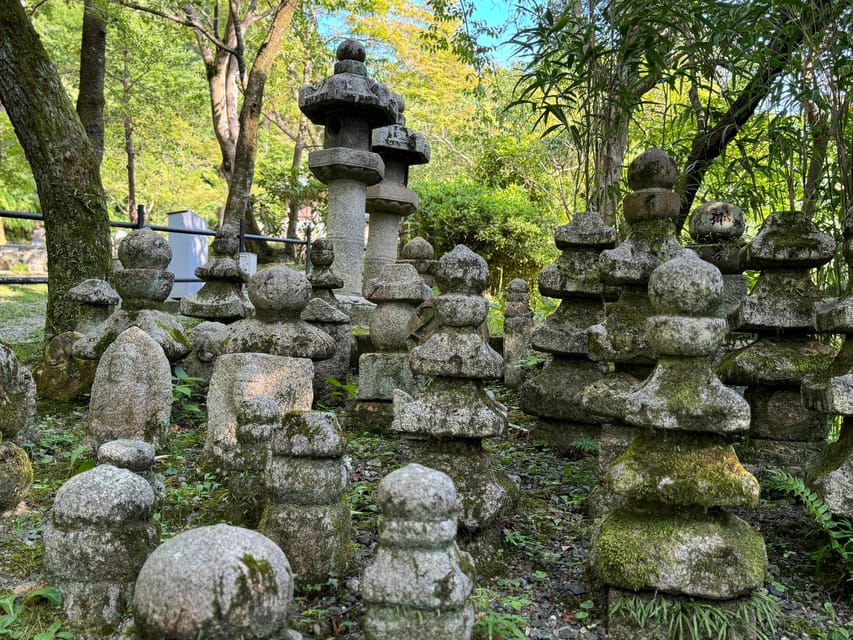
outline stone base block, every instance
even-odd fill
[[[399,640],[403,638],[471,638],[474,617],[473,609],[470,605],[460,610],[444,610],[440,611],[374,606],[367,609],[362,622],[366,640]]]
[[[827,437],[831,424],[831,416],[805,408],[799,388],[784,389],[746,388],[745,397],[749,401],[751,412],[750,432],[753,437],[783,441],[804,442],[808,441],[823,442]]]
[[[359,369],[358,396],[359,400],[372,401],[378,400],[385,401],[393,401],[394,391],[398,389],[410,394],[414,394],[418,386],[414,375],[409,366],[409,353],[387,353],[375,352],[363,354],[359,359]]]
[[[133,594],[135,580],[127,582],[91,582],[85,581],[77,582],[55,583],[62,595],[64,612],[70,620],[84,625],[101,627],[105,625],[110,628],[114,628],[122,619],[127,611],[127,605]]]
[[[350,530],[351,522],[349,508],[343,501],[331,505],[295,506],[267,505],[258,529],[280,547],[290,561],[294,574],[294,580],[304,586],[324,583],[332,572],[343,574],[346,569],[350,555]]]
[[[523,410],[530,414],[550,419],[583,423],[597,423],[601,417],[581,408],[581,395],[585,388],[603,377],[596,363],[585,359],[571,359],[555,356],[551,362],[539,372],[527,379],[521,388],[521,405]]]
[[[342,427],[347,431],[355,433],[391,433],[390,427],[394,416],[393,403],[382,401],[363,401],[359,400],[350,404],[341,416]]]

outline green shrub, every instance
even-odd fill
[[[437,257],[451,250],[458,244],[464,244],[484,258],[490,266],[492,293],[499,296],[513,278],[523,278],[534,285],[539,271],[554,260],[558,254],[553,242],[552,229],[561,223],[556,213],[551,212],[545,207],[533,203],[525,189],[515,184],[499,187],[489,187],[469,179],[461,178],[455,181],[441,183],[422,181],[411,185],[419,195],[420,209],[409,218],[411,236],[420,235],[427,239],[435,249]]]

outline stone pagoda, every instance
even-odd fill
[[[630,163],[628,171],[628,184],[632,191],[622,200],[625,225],[624,240],[616,248],[603,251],[599,258],[597,274],[604,284],[620,288],[619,299],[607,305],[605,320],[588,328],[588,358],[602,364],[613,363],[613,371],[586,387],[581,393],[581,407],[589,412],[603,417],[599,445],[599,477],[604,477],[606,468],[613,459],[623,451],[635,433],[624,424],[625,400],[633,387],[650,373],[655,360],[654,355],[645,333],[645,319],[654,314],[648,297],[647,284],[652,271],[659,265],[680,252],[681,247],[676,237],[674,220],[680,211],[680,197],[672,188],[677,177],[677,168],[669,156],[660,149],[652,148],[641,154]],[[611,496],[602,485],[596,500],[590,501],[599,512],[607,511]]]
[[[853,345],[853,288],[850,284],[853,280],[853,207],[846,211],[844,227],[843,253],[848,265],[848,283],[845,295],[817,304],[815,314],[815,327],[819,333],[844,334],[844,341],[837,357],[825,372],[807,375],[804,379],[801,390],[805,407],[823,413],[844,416],[839,440],[826,448],[817,463],[808,470],[807,480],[810,486],[815,489],[833,513],[846,518],[853,518]]]
[[[133,231],[124,238],[118,248],[118,258],[123,268],[114,272],[114,284],[122,302],[121,308],[115,311],[104,321],[94,326],[85,336],[74,343],[73,352],[75,356],[87,359],[98,359],[117,336],[131,326],[139,327],[159,344],[170,362],[177,362],[190,352],[192,345],[176,318],[163,310],[163,303],[169,295],[174,282],[174,275],[166,270],[172,258],[172,252],[166,239],[149,228],[145,227]]]
[[[182,315],[226,323],[247,317],[249,310],[243,294],[243,286],[250,277],[239,264],[239,229],[236,224],[227,223],[222,225],[217,232],[211,248],[211,256],[206,264],[195,269],[195,275],[205,283],[199,291],[183,298],[179,304]]]
[[[506,411],[483,386],[484,380],[499,379],[502,373],[502,357],[489,346],[486,334],[479,329],[487,318],[488,304],[482,293],[488,285],[489,273],[485,260],[464,245],[459,245],[441,258],[436,273],[436,284],[443,293],[434,300],[436,322],[433,332],[411,352],[410,365],[413,374],[432,378],[430,384],[419,389],[413,397],[400,390],[395,391],[393,431],[425,439],[422,451],[416,455],[417,462],[446,473],[453,479],[459,493],[461,526],[471,545],[486,541],[486,536],[471,540],[472,535],[486,533],[501,512],[512,504],[515,488],[510,479],[496,467],[491,457],[483,448],[482,439],[502,435],[506,426]],[[494,552],[483,550],[474,554],[478,559]]]
[[[397,247],[400,223],[403,217],[415,212],[418,205],[417,193],[407,187],[410,166],[429,162],[430,150],[422,135],[414,132],[405,126],[404,103],[402,96],[393,93],[392,98],[398,105],[397,122],[391,125],[374,129],[372,135],[372,150],[378,153],[384,162],[385,172],[382,181],[367,188],[366,197],[366,208],[370,215],[368,240],[364,265],[365,297],[368,293],[366,288],[370,280],[379,276],[384,265],[394,263],[397,258]]]
[[[604,224],[599,214],[594,212],[578,212],[569,223],[557,228],[554,233],[555,244],[562,252],[557,262],[544,269],[539,276],[539,290],[542,295],[561,300],[557,310],[533,330],[531,342],[534,349],[552,355],[544,368],[530,376],[521,387],[521,405],[524,411],[540,418],[538,430],[557,446],[565,448],[580,436],[598,437],[601,417],[580,407],[580,395],[585,387],[603,376],[599,366],[588,358],[588,328],[604,321],[604,298],[614,299],[617,290],[604,284],[598,275],[598,260],[602,250],[615,246],[616,233],[613,228]]]
[[[396,104],[386,86],[369,77],[365,63],[365,49],[358,41],[347,39],[338,47],[334,73],[315,86],[303,85],[299,95],[299,107],[310,121],[325,128],[323,149],[309,153],[309,167],[316,178],[328,186],[328,211],[327,234],[335,249],[335,261],[331,268],[343,282],[343,294],[355,298],[354,305],[361,299],[364,245],[365,204],[367,186],[379,183],[383,178],[385,169],[381,157],[371,150],[372,129],[394,124],[397,120]]]
[[[620,601],[626,597],[710,600],[724,607],[762,587],[766,568],[765,546],[760,533],[724,509],[730,507],[756,507],[759,499],[759,482],[742,467],[726,436],[747,432],[750,418],[748,402],[718,380],[709,362],[727,334],[726,320],[712,316],[721,302],[723,284],[720,271],[687,249],[677,257],[656,268],[649,279],[649,293],[654,313],[646,322],[649,344],[659,359],[651,376],[627,394],[625,420],[639,429],[627,450],[608,467],[607,478],[611,490],[625,497],[626,504],[607,515],[594,538],[590,558],[596,577],[609,586],[610,638],[637,638],[640,630],[632,618],[618,614]],[[641,637],[654,640],[668,638],[668,628],[645,627]],[[737,637],[751,637],[742,631]]]
[[[779,468],[799,475],[821,450],[829,428],[829,415],[803,406],[799,387],[807,374],[816,374],[828,369],[837,352],[829,345],[813,339],[815,305],[825,297],[811,279],[810,270],[831,261],[835,251],[835,243],[831,236],[821,232],[800,212],[788,211],[771,214],[753,240],[741,250],[743,267],[760,271],[760,275],[749,296],[745,298],[730,319],[730,325],[734,330],[758,334],[759,340],[725,356],[719,366],[720,377],[728,384],[746,386],[745,394],[752,411],[749,445],[740,454],[745,463],[759,476],[766,468]]]

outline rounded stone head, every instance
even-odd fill
[[[730,203],[721,201],[715,201],[702,204],[694,210],[690,217],[688,227],[690,236],[698,242],[714,242],[739,238],[745,231],[745,219],[743,211],[738,207]]]
[[[439,259],[435,277],[436,283],[443,293],[458,293],[480,295],[489,285],[489,270],[486,261],[480,256],[464,245],[460,244]]]
[[[710,263],[703,260],[693,251],[685,249],[679,255],[656,268],[649,278],[649,296],[652,306],[658,313],[691,316],[710,315],[719,305],[723,292],[723,280],[719,269]]]
[[[239,230],[238,226],[232,223],[224,223],[217,232],[214,240],[212,246],[214,253],[221,256],[229,256],[233,257],[237,255],[239,251]]]
[[[330,267],[334,261],[334,250],[332,241],[325,237],[312,241],[311,250],[310,261],[313,267]]]
[[[633,190],[653,188],[671,189],[677,178],[678,172],[675,163],[667,153],[658,148],[650,148],[635,158],[628,167],[628,186]]]
[[[270,316],[279,313],[287,315],[300,313],[309,302],[312,292],[311,285],[305,276],[287,267],[281,266],[275,266],[257,272],[250,279],[248,285],[248,294],[251,301],[256,308],[259,316]]]
[[[426,522],[444,519],[455,515],[457,503],[457,492],[452,479],[444,473],[415,463],[410,463],[386,476],[380,483],[376,499],[385,517],[389,519],[401,519]]]
[[[428,241],[418,235],[405,244],[402,248],[400,258],[410,260],[433,260],[435,256],[434,248]]]
[[[172,252],[167,240],[161,235],[146,227],[134,230],[123,239],[118,248],[118,258],[125,269],[139,269],[166,270],[172,258]]]

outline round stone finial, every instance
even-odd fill
[[[147,471],[154,462],[155,450],[153,445],[142,440],[124,439],[118,439],[105,442],[98,448],[97,455],[99,464],[106,464],[136,472]]]
[[[345,39],[338,47],[336,51],[336,56],[338,61],[353,60],[364,63],[366,59],[366,53],[365,48],[362,43],[354,39]]]
[[[198,638],[270,638],[276,635],[285,624],[292,600],[293,584],[292,572],[287,558],[280,548],[268,538],[255,531],[223,524],[218,524],[190,530],[176,535],[154,550],[143,566],[136,582],[133,601],[135,621],[147,637],[168,638],[174,640],[194,640]]]
[[[141,269],[166,270],[172,258],[172,252],[167,240],[163,236],[146,227],[132,231],[122,240],[118,248],[118,258],[125,269]]]
[[[667,153],[658,148],[650,148],[635,158],[628,167],[628,185],[633,190],[656,188],[671,189],[677,178],[678,172],[675,163]]]
[[[410,260],[434,260],[435,256],[434,248],[428,241],[418,235],[405,244],[401,252],[400,258]]]
[[[514,295],[526,295],[529,291],[529,287],[527,281],[519,278],[515,278],[509,283],[508,288],[508,292],[507,297]]]
[[[718,268],[702,259],[693,251],[685,249],[675,257],[656,268],[649,278],[649,298],[654,309],[662,314],[669,314],[693,316],[710,315],[719,305],[723,291],[723,278]]]
[[[310,260],[313,267],[330,267],[334,261],[334,250],[332,241],[325,237],[312,241]]]
[[[300,312],[308,303],[311,297],[312,289],[311,285],[305,276],[287,267],[281,266],[275,266],[257,272],[250,279],[248,285],[248,294],[251,301],[257,310],[267,312]]]
[[[239,251],[239,228],[236,224],[230,223],[224,223],[217,232],[212,245],[214,253],[221,256],[235,256]]]
[[[443,293],[458,293],[479,295],[489,285],[489,269],[485,260],[465,245],[460,244],[439,259],[435,276],[436,284]]]
[[[56,494],[53,510],[53,519],[58,526],[67,527],[99,525],[114,527],[127,523],[145,521],[151,516],[155,498],[153,490],[148,482],[132,471],[110,465],[101,465],[74,476],[62,485]]]
[[[701,204],[691,214],[688,227],[690,236],[698,242],[709,242],[733,239],[741,237],[745,230],[745,217],[743,211],[738,207],[730,203],[721,201],[715,201]]]
[[[440,520],[455,514],[457,499],[456,488],[451,478],[444,473],[415,463],[411,463],[387,475],[380,483],[376,498],[377,503],[386,518],[396,518],[419,521]]]

